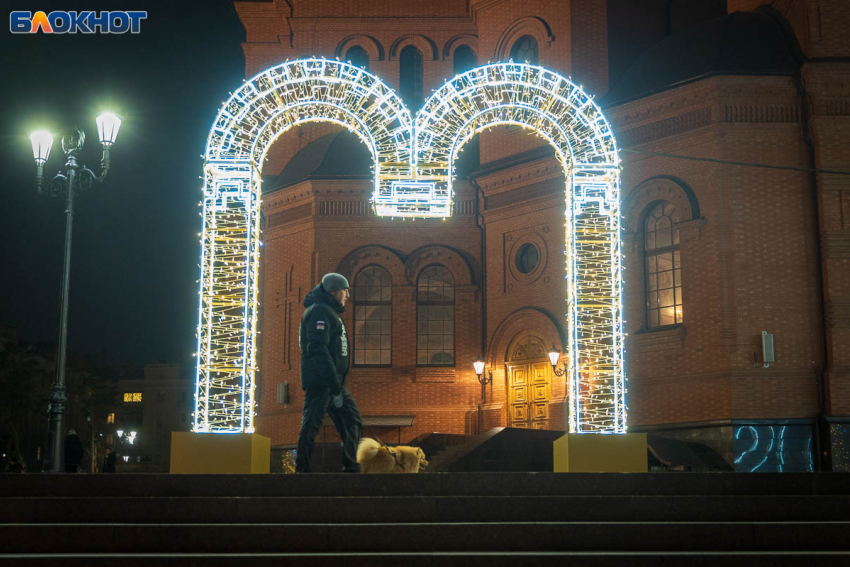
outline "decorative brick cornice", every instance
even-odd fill
[[[826,108],[826,114],[832,116],[850,116],[850,97],[845,97],[841,98],[828,98],[825,100]]]
[[[706,107],[657,121],[621,132],[617,136],[618,144],[622,147],[632,147],[652,142],[667,137],[683,133],[710,125],[712,120],[710,107]]]
[[[329,201],[316,201],[316,216],[343,216],[347,217],[364,216],[374,216],[374,212],[370,202],[366,200],[350,201],[342,201],[333,200]]]
[[[828,328],[850,328],[850,300],[831,300],[826,303],[826,323]]]
[[[826,233],[821,236],[821,244],[822,256],[824,260],[837,259],[846,259],[850,258],[850,233]]]
[[[724,122],[741,123],[795,123],[800,122],[801,118],[800,106],[791,104],[781,105],[769,104],[771,105],[726,105]]]
[[[289,208],[284,210],[267,216],[265,226],[266,229],[304,219],[312,216],[312,203],[305,204]]]

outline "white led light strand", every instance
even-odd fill
[[[540,67],[510,62],[483,66],[456,77],[436,91],[417,114],[414,127],[415,177],[436,184],[435,193],[451,199],[454,162],[461,147],[476,133],[496,125],[511,124],[531,129],[554,147],[566,175],[566,270],[568,305],[569,355],[570,431],[581,433],[626,433],[625,379],[623,365],[623,347],[619,191],[619,160],[612,131],[600,110],[583,90],[564,77]]]
[[[499,124],[515,124],[533,130],[553,146],[566,174],[566,235],[569,349],[570,431],[584,433],[625,433],[626,419],[623,348],[619,197],[619,161],[612,133],[600,110],[581,89],[562,76],[537,66],[509,63],[482,66],[457,77],[436,91],[417,115],[415,125],[399,97],[379,79],[364,70],[338,61],[308,59],[284,63],[252,78],[223,105],[210,132],[205,160],[198,356],[194,432],[253,432],[259,251],[260,165],[273,140],[295,125],[311,121],[333,122],[358,135],[371,151],[374,163],[373,205],[377,215],[395,217],[446,217],[451,215],[453,166],[459,150],[475,133]]]

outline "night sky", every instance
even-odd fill
[[[29,133],[44,128],[54,134],[54,146],[44,171],[47,183],[64,164],[60,142],[62,130],[79,124],[88,139],[79,161],[99,174],[101,151],[94,118],[102,110],[113,110],[124,118],[112,155],[112,167],[105,183],[77,198],[73,238],[69,331],[69,353],[97,356],[104,364],[133,366],[158,362],[190,362],[195,347],[198,295],[198,276],[202,155],[211,121],[230,91],[237,89],[244,76],[243,29],[229,0],[185,1],[168,3],[64,2],[16,2],[14,10],[148,9],[139,34],[109,35],[14,35],[8,32],[9,8],[3,10],[2,54],[0,151],[0,323],[17,329],[23,342],[57,342],[65,222],[64,199],[37,195]]]

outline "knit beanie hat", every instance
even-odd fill
[[[329,293],[341,290],[348,289],[350,287],[347,279],[339,273],[329,273],[324,275],[321,282],[323,288]]]

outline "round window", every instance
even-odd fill
[[[538,248],[532,243],[528,242],[523,244],[522,244],[516,254],[515,260],[515,264],[519,272],[523,274],[530,274],[538,265],[540,256]]]

